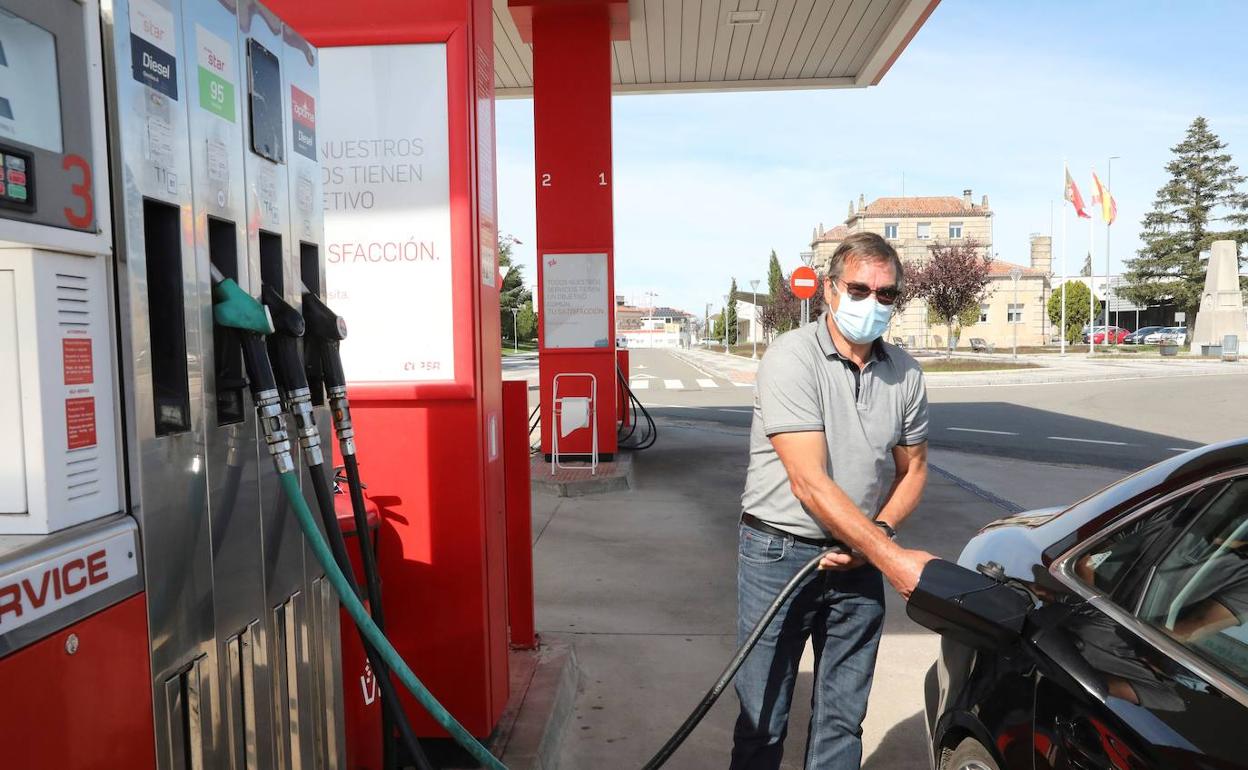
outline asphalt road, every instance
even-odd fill
[[[1248,435],[1248,375],[1235,375],[1015,386],[933,388],[928,392],[931,405],[930,443],[937,447],[1010,458],[1130,470],[1139,469],[1196,446]],[[748,426],[752,418],[753,387],[743,387],[709,376],[662,349],[630,351],[631,377],[637,397],[656,416]]]

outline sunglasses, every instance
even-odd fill
[[[844,285],[848,295],[855,301],[862,300],[874,293],[879,303],[883,305],[893,305],[900,295],[900,291],[896,286],[884,287],[872,290],[868,285],[862,283],[841,281]]]

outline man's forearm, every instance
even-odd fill
[[[899,549],[848,497],[832,479],[824,476],[794,485],[794,493],[823,526],[852,550],[860,553],[877,566]]]
[[[887,499],[877,518],[896,529],[900,527],[901,523],[916,509],[921,499],[927,478],[927,463],[914,463],[916,466],[897,476]]]

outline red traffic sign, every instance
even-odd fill
[[[817,288],[817,276],[815,271],[807,266],[801,266],[794,270],[790,278],[790,286],[794,296],[801,300],[808,300],[815,295]]]

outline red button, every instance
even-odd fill
[[[9,170],[7,173],[9,182],[15,184],[26,185],[26,175],[23,171]]]

